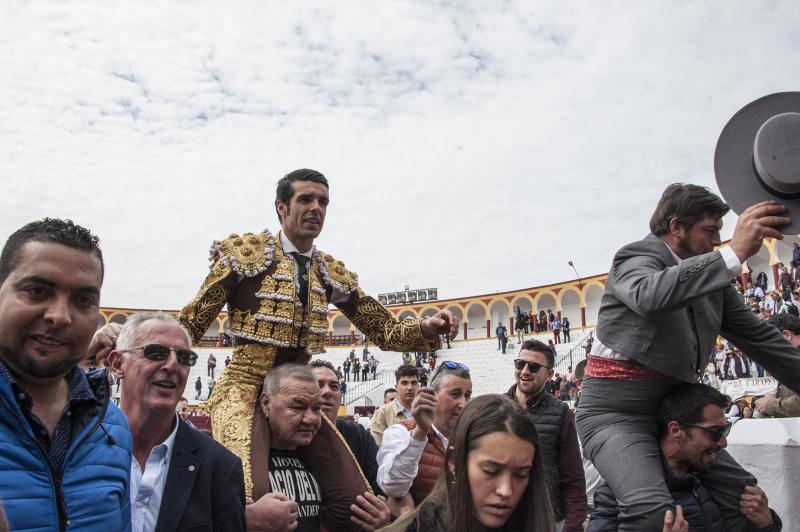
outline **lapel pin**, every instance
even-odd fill
[[[189,465],[188,468],[189,471],[192,472],[195,470],[195,466],[193,465]]]

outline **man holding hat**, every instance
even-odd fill
[[[652,216],[648,236],[617,251],[610,269],[598,318],[597,339],[590,352],[576,421],[586,457],[591,459],[620,501],[620,531],[661,531],[665,513],[673,504],[663,477],[656,436],[655,409],[662,395],[684,382],[695,382],[709,361],[718,334],[731,341],[792,390],[800,390],[800,354],[775,328],[759,320],[745,305],[729,281],[741,272],[741,265],[760,250],[764,238],[782,239],[782,232],[800,232],[785,214],[800,208],[800,112],[800,93],[775,95],[755,102],[738,113],[724,129],[717,148],[716,169],[719,186],[739,216],[730,245],[718,251],[722,218],[730,207],[704,187],[676,183],[667,187]],[[740,498],[745,486],[755,484],[755,478],[740,467],[723,449],[702,479],[722,511],[726,531],[744,531],[748,522],[740,510]]]

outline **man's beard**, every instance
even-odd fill
[[[23,379],[27,376],[39,378],[51,378],[66,375],[72,367],[76,364],[76,360],[69,357],[58,359],[41,357],[31,356],[27,356],[0,344],[0,357],[15,375],[19,374]]]

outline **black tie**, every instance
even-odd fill
[[[307,269],[309,258],[297,252],[291,252],[295,260],[297,267],[297,275],[299,283],[299,296],[304,308],[307,307],[308,301],[308,274]]]

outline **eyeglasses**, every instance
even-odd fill
[[[430,378],[431,384],[443,369],[452,370],[459,368],[466,372],[468,375],[470,371],[469,367],[462,363],[455,362],[451,361],[442,361],[440,365],[434,371]]]
[[[126,350],[127,352],[141,350],[144,357],[151,361],[160,362],[167,360],[171,351],[175,351],[177,361],[181,364],[187,366],[195,366],[198,357],[197,353],[189,349],[175,349],[168,346],[157,344],[148,344],[143,346],[131,348]]]
[[[529,372],[533,373],[537,373],[541,368],[552,369],[551,367],[545,366],[539,363],[526,361],[522,359],[516,359],[513,361],[515,369],[521,371],[527,365]]]
[[[701,429],[706,432],[709,433],[713,441],[716,442],[720,440],[722,436],[727,437],[730,431],[732,426],[732,422],[726,422],[725,426],[707,427],[699,425],[686,423],[681,424],[687,427],[692,427]]]

